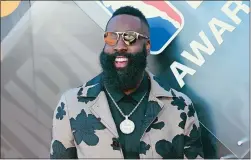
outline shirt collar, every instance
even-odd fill
[[[145,73],[142,81],[138,89],[134,92],[130,94],[131,97],[138,102],[139,102],[146,92],[149,92],[149,86],[150,82],[147,75]]]
[[[169,79],[160,79],[150,72],[151,71],[146,70],[145,75],[149,75],[146,77],[149,77],[150,81],[150,87],[151,85],[150,91],[150,95],[151,95],[157,98],[158,97],[173,97],[177,96],[173,94],[172,91],[171,87],[167,84],[168,80]],[[92,98],[90,97],[95,98],[104,90],[101,76],[102,74],[101,72],[100,74],[78,88],[79,88],[79,90],[77,94],[78,99],[85,98],[85,97]],[[124,93],[121,91],[116,97],[116,94],[114,98],[118,101],[124,96]]]
[[[110,94],[114,100],[116,102],[120,101],[125,95],[121,90],[116,89],[112,87],[107,86],[107,90]]]

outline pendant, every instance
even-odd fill
[[[133,121],[129,120],[127,116],[125,117],[126,119],[120,123],[120,130],[125,134],[129,134],[133,132],[135,128],[135,125]]]

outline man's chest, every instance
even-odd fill
[[[105,117],[103,118],[87,108],[82,109],[82,111],[80,114],[80,109],[72,109],[70,112],[70,118],[75,119],[75,123],[69,123],[72,127],[72,132],[74,136],[74,141],[81,139],[80,143],[76,144],[79,158],[124,158],[122,150],[123,145],[127,147],[133,146],[134,150],[138,151],[141,158],[162,158],[166,151],[163,151],[163,148],[172,152],[172,148],[179,146],[183,147],[183,139],[179,135],[183,134],[184,130],[183,124],[185,121],[182,117],[182,112],[171,106],[166,105],[161,109],[156,102],[152,102],[147,105],[147,109],[145,110],[145,114],[139,115],[136,114],[132,115],[135,123],[135,132],[134,136],[124,136],[121,141],[120,133],[119,124],[123,119],[119,113],[116,115],[121,117],[119,121],[118,119],[118,123],[112,118],[112,120],[108,122]],[[79,126],[78,134],[76,134],[76,126],[75,128],[76,122]],[[111,125],[116,126],[116,131],[112,131]],[[109,111],[111,118],[112,116],[111,110]],[[84,119],[80,117],[86,117]]]

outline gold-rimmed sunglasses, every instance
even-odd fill
[[[126,45],[131,45],[135,43],[139,38],[142,38],[149,39],[149,37],[134,31],[128,31],[124,32],[105,32],[104,35],[104,39],[105,43],[112,46],[116,45],[118,40],[119,40],[120,35],[121,35],[123,40]]]

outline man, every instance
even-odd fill
[[[203,157],[199,123],[197,115],[189,98],[183,94],[172,89],[165,84],[146,69],[147,61],[146,59],[150,52],[150,40],[149,25],[143,14],[138,10],[130,6],[122,7],[115,11],[112,17],[107,24],[104,36],[105,45],[100,56],[100,63],[103,70],[100,74],[79,88],[72,89],[62,95],[61,99],[54,113],[53,122],[51,149],[51,158],[128,158],[132,159],[147,158],[164,158],[181,159],[185,158],[194,159]]]

